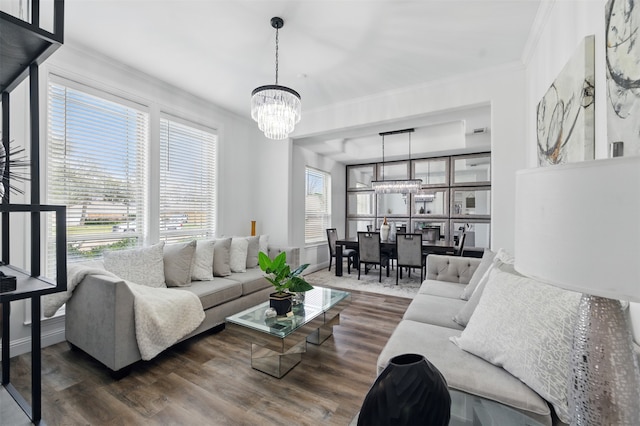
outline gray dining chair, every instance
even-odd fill
[[[333,262],[333,259],[336,258],[336,242],[338,238],[337,230],[335,227],[326,229],[327,236],[330,255],[330,262],[328,271],[331,271],[331,267]],[[347,265],[348,273],[351,274],[351,266],[357,267],[358,261],[358,254],[357,250],[344,248],[343,251],[343,259],[347,258]]]
[[[380,232],[358,232],[359,261],[358,264],[358,280],[361,276],[361,266],[364,264],[366,275],[368,272],[367,265],[379,265],[379,282],[381,282],[382,274],[382,268],[385,267],[387,276],[389,276],[389,257],[381,251],[381,247]]]
[[[412,268],[420,268],[420,282],[422,282],[424,276],[425,260],[422,249],[422,233],[414,233],[412,234],[399,234],[396,241],[397,251],[396,285],[398,285],[399,278],[402,278],[402,271],[404,267],[408,268],[409,277]]]

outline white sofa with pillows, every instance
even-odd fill
[[[66,303],[66,339],[73,347],[81,349],[106,366],[117,376],[125,375],[134,362],[153,357],[161,348],[149,354],[143,350],[141,355],[140,323],[136,329],[136,311],[151,298],[161,294],[169,303],[184,299],[185,291],[195,294],[199,300],[200,317],[188,329],[188,333],[177,338],[176,343],[223,324],[226,317],[265,301],[273,290],[258,266],[258,253],[263,250],[272,258],[282,251],[287,251],[287,261],[293,268],[299,264],[299,249],[288,247],[270,247],[266,236],[222,238],[166,245],[162,243],[139,249],[106,252],[102,263],[93,262],[84,273],[76,273],[78,281]],[[154,313],[160,318],[144,326],[149,334],[163,334],[165,330],[152,330],[153,327],[173,328],[172,320],[162,317],[162,313]],[[178,307],[169,305],[169,310],[179,312],[174,318],[177,324],[189,316]],[[76,271],[78,267],[70,264],[70,271]],[[159,336],[170,343],[166,336]]]
[[[510,407],[543,424],[568,424],[567,389],[570,351],[575,316],[581,295],[544,284],[518,274],[513,267],[513,259],[501,249],[497,254],[486,249],[482,259],[435,255],[428,256],[427,278],[379,356],[377,366],[379,374],[385,368],[392,357],[405,353],[421,353],[439,369],[447,381],[449,388],[494,401]]]

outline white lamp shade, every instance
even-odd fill
[[[562,288],[607,298],[640,302],[640,157],[622,157],[618,158],[588,161],[519,171],[516,176],[515,259],[515,268],[523,274]]]

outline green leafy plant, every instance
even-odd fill
[[[308,264],[302,265],[292,271],[286,261],[286,253],[282,252],[272,260],[263,252],[259,252],[258,260],[261,270],[268,274],[264,277],[275,287],[277,293],[296,292],[305,292],[314,289],[306,280],[299,275],[310,265]]]

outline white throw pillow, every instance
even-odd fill
[[[111,251],[104,252],[104,266],[106,270],[125,280],[152,287],[159,287],[166,288],[164,272],[164,266],[163,253],[164,241],[148,247],[127,250]]]
[[[479,281],[467,302],[458,313],[454,316],[453,320],[461,326],[466,327],[478,304],[482,295],[485,286],[490,277],[490,273],[495,267],[502,271],[511,273],[518,276],[522,276],[514,269],[514,258],[505,251],[500,248],[499,254],[494,255],[491,263],[483,276]]]
[[[474,291],[486,273],[493,263],[493,260],[496,254],[496,253],[486,248],[483,254],[482,259],[476,270],[465,288],[460,296],[461,299],[465,300],[469,300]]]
[[[264,253],[268,255],[268,251],[269,235],[260,235],[259,240],[259,251]]]
[[[198,240],[197,242],[195,254],[193,260],[191,280],[203,280],[201,281],[213,280],[213,264],[215,240]]]
[[[450,339],[464,350],[480,357],[495,365],[503,368],[521,380],[554,406],[557,415],[564,422],[569,423],[568,402],[567,398],[569,359],[576,313],[581,295],[539,282],[535,280],[502,271],[498,268],[493,268],[477,307],[466,328],[459,336]]]
[[[234,237],[232,239],[230,253],[230,266],[231,272],[246,272],[246,267],[248,247],[248,242],[246,238],[242,237]]]

